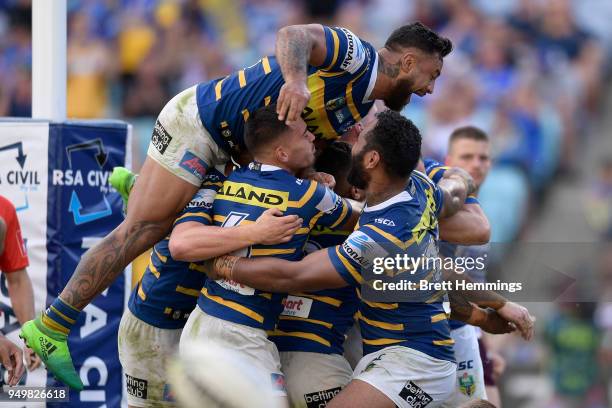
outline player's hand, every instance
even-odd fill
[[[277,112],[279,120],[284,121],[288,124],[295,121],[300,117],[310,98],[310,92],[304,80],[296,80],[294,81],[285,82],[281,88],[277,102]]]
[[[16,386],[24,373],[25,369],[23,362],[23,355],[21,349],[14,343],[4,337],[0,337],[0,361],[8,372],[8,384],[12,386]]]
[[[316,181],[320,183],[333,190],[335,186],[336,182],[334,176],[330,174],[323,172],[315,172],[310,174],[308,177],[311,180]]]
[[[39,356],[31,349],[28,347],[24,347],[23,351],[27,368],[28,371],[32,371],[39,367],[41,364],[41,360]]]
[[[259,244],[266,245],[274,245],[289,242],[297,230],[302,226],[303,220],[296,215],[283,216],[283,214],[278,208],[270,208],[262,213],[262,214],[256,221],[254,228],[256,239]]]
[[[528,341],[533,337],[535,317],[531,316],[528,310],[524,307],[513,302],[508,301],[504,306],[497,310],[498,314],[516,326],[522,337]]]
[[[484,313],[483,315],[484,317],[478,325],[481,329],[488,333],[495,334],[505,334],[510,333],[516,330],[516,327],[507,320],[498,314],[495,310],[489,309],[485,310],[476,306],[478,313]]]

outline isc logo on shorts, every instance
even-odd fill
[[[127,393],[137,398],[143,399],[147,399],[147,392],[148,384],[147,380],[140,379],[129,375],[125,373],[126,377]]]
[[[283,300],[284,311],[280,314],[287,316],[291,316],[304,318],[308,317],[312,306],[313,300],[308,298],[295,296],[289,296]]]
[[[411,407],[416,408],[421,408],[426,407],[429,403],[433,401],[433,398],[414,383],[412,381],[408,381],[403,388],[400,393],[400,397],[407,401]]]
[[[154,129],[152,137],[151,142],[159,152],[163,155],[168,146],[171,142],[172,138],[166,131],[159,121],[157,119]]]
[[[336,395],[340,393],[341,387],[334,388],[306,394],[304,396],[307,408],[321,408],[326,406]]]

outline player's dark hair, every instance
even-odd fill
[[[315,161],[314,168],[318,171],[330,174],[336,178],[345,177],[349,170],[351,162],[351,144],[341,141],[334,141],[322,151]]]
[[[417,127],[409,120],[397,112],[391,110],[387,110],[376,114],[377,122],[374,128],[367,133],[366,138],[366,145],[363,152],[374,150],[378,151],[389,175],[396,177],[403,178],[407,177],[416,167],[419,160],[421,149],[421,136]]]
[[[454,130],[451,134],[449,140],[449,146],[451,146],[455,141],[463,139],[468,139],[476,141],[489,142],[489,138],[486,132],[485,132],[479,128],[472,126],[466,126],[464,127],[460,127]]]
[[[283,132],[287,131],[288,127],[284,121],[278,120],[278,116],[275,104],[271,104],[257,110],[250,115],[245,126],[245,143],[248,150],[253,155],[260,151],[270,143],[276,140]]]
[[[442,59],[452,51],[453,47],[451,40],[445,37],[440,36],[425,25],[419,22],[409,24],[405,25],[395,30],[388,38],[385,44],[385,48],[393,49],[397,46],[405,48],[413,47],[430,54],[437,53]]]

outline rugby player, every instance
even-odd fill
[[[230,250],[236,250],[260,243],[276,244],[287,241],[302,223],[294,216],[278,217],[278,209],[266,210],[255,223],[222,229],[211,225],[213,200],[225,178],[222,167],[210,169],[200,189],[174,222],[172,235],[155,244],[151,253],[149,263],[141,279],[131,293],[127,309],[122,316],[118,336],[119,358],[126,377],[128,407],[173,406],[166,369],[166,360],[177,351],[181,333],[189,315],[193,310],[206,276],[201,265],[196,262],[179,261],[173,258],[170,249],[175,229],[180,231],[182,225],[197,220],[198,225],[205,225],[198,234],[209,241],[222,240],[225,244],[208,249],[201,259],[223,254]],[[122,195],[124,201],[128,201],[133,174],[124,168],[115,168],[110,182]]]
[[[481,359],[481,349],[484,345],[479,338],[479,329],[456,320],[450,320],[451,336],[455,341],[455,356],[458,366],[455,392],[444,404],[449,407],[455,407],[470,400],[485,399],[490,401],[496,406],[500,406],[500,397],[492,375],[492,365],[490,361]],[[457,128],[450,136],[448,144],[448,152],[445,162],[446,166],[457,167],[464,169],[473,177],[476,188],[475,194],[467,198],[464,208],[479,213],[481,210],[476,196],[490,169],[491,163],[489,137],[482,130],[472,126]],[[463,257],[487,259],[489,244],[467,246],[441,241],[440,246],[440,252],[441,256],[453,258]],[[432,160],[426,160],[426,168],[428,176],[435,182],[440,179],[448,168]],[[470,268],[465,271],[472,281],[485,282],[485,269]],[[441,230],[445,227],[442,220],[440,224]],[[485,360],[487,364],[485,369]]]
[[[423,174],[413,170],[419,161],[421,140],[418,128],[393,110],[377,114],[376,120],[364,129],[353,148],[353,160],[349,177],[351,184],[366,189],[366,203],[357,228],[342,245],[312,253],[297,263],[270,258],[257,260],[226,256],[216,259],[211,275],[231,279],[256,288],[266,288],[275,292],[290,292],[359,285],[363,283],[360,268],[372,264],[374,258],[388,254],[383,247],[394,246],[413,256],[437,255],[437,218],[453,215],[461,208],[470,189],[470,177],[458,172],[448,172],[437,186]],[[436,291],[424,302],[374,302],[362,299],[359,310],[361,331],[365,355],[356,367],[352,382],[326,406],[333,407],[392,407],[437,406],[449,396],[454,388],[456,369],[446,312],[443,306],[443,293]],[[499,315],[470,305],[470,309],[452,308],[452,315],[495,331],[507,332],[506,321],[499,325]],[[430,271],[419,271],[416,276],[424,278]]]
[[[294,122],[303,114],[310,131],[320,139],[335,139],[367,114],[376,99],[381,100],[391,109],[398,110],[408,103],[413,92],[420,96],[433,92],[435,81],[442,69],[442,59],[453,49],[450,40],[441,37],[419,22],[397,28],[378,51],[345,28],[332,28],[316,24],[282,27],[277,36],[276,57],[265,57],[253,65],[225,77],[205,82],[181,92],[166,105],[157,119],[146,159],[134,188],[125,220],[98,244],[86,252],[70,280],[52,306],[68,312],[68,322],[47,311],[45,322],[41,318],[25,323],[20,334],[42,359],[51,373],[71,387],[82,388],[82,383],[72,364],[65,333],[54,329],[52,321],[70,330],[79,313],[96,296],[108,287],[132,260],[166,236],[177,214],[186,206],[201,184],[208,169],[229,160],[230,156],[238,157],[246,150],[243,138],[244,121],[258,108],[277,101],[279,119]],[[56,349],[52,355],[46,352],[47,345]]]
[[[246,123],[245,137],[247,146],[254,159],[248,166],[232,171],[218,192],[213,205],[213,223],[224,228],[251,223],[266,209],[274,207],[289,215],[300,216],[300,227],[288,242],[277,245],[254,245],[235,253],[240,256],[254,257],[268,256],[291,260],[300,260],[303,256],[303,248],[311,230],[317,225],[333,228],[352,228],[358,217],[358,211],[353,212],[350,204],[328,188],[314,181],[296,178],[296,174],[313,166],[315,158],[314,135],[307,130],[306,123],[300,118],[288,125],[278,119],[275,105],[271,104],[254,112]],[[180,348],[185,349],[195,340],[224,348],[230,348],[241,355],[275,387],[275,395],[283,399],[287,396],[277,348],[268,338],[267,331],[273,330],[283,309],[284,295],[251,288],[228,279],[209,280],[205,282],[198,300],[196,310],[190,315],[180,340]],[[190,227],[185,226],[182,232],[176,234],[177,248],[191,246],[197,251],[197,244],[188,238],[191,229],[196,231],[201,227],[196,223]],[[176,255],[171,242],[171,251],[175,259],[199,258],[199,255],[184,249]]]
[[[280,354],[281,368],[285,378],[287,391],[292,408],[306,408],[314,404],[321,406],[332,399],[351,380],[352,368],[343,355],[344,349],[343,345],[348,331],[353,325],[359,302],[355,288],[347,286],[339,289],[330,289],[314,292],[301,292],[289,294],[284,303],[284,308],[274,331],[270,334],[270,338],[276,345]],[[351,161],[351,147],[348,143],[335,141],[317,157],[314,169],[331,175],[337,180],[334,190],[339,196],[359,201],[363,200],[363,192],[350,185],[347,179]],[[342,243],[351,233],[353,229],[316,226],[311,232],[305,247],[305,254],[314,252],[322,248],[333,247]]]

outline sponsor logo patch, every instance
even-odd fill
[[[137,398],[143,399],[147,399],[147,394],[148,384],[147,380],[141,379],[125,374],[126,376],[127,393]]]
[[[229,181],[225,181],[222,187],[219,191],[216,198],[245,204],[268,208],[277,208],[283,211],[287,210],[289,195],[288,191],[281,191],[256,187],[249,184]]]
[[[312,306],[313,300],[305,297],[293,296],[289,295],[283,301],[284,311],[280,314],[287,316],[291,316],[304,318],[308,317]]]
[[[186,170],[197,177],[201,180],[203,180],[206,174],[206,172],[209,166],[207,165],[205,161],[196,156],[192,153],[190,151],[186,151],[182,158],[180,162],[180,167]]]
[[[306,394],[304,396],[307,408],[318,408],[325,407],[335,396],[341,392],[341,387],[334,388]]]
[[[223,279],[221,280],[216,280],[215,282],[225,289],[239,294],[247,296],[251,296],[255,294],[255,289],[232,280]]]
[[[159,121],[158,119],[155,124],[152,137],[151,142],[159,152],[163,155],[172,140],[172,138],[166,131]]]
[[[433,398],[419,387],[412,381],[408,381],[405,385],[403,389],[399,393],[400,397],[407,401],[410,406],[414,408],[421,408],[426,406],[433,401]]]
[[[364,47],[362,43],[358,37],[353,33],[351,31],[344,28],[340,28],[346,37],[347,41],[347,50],[340,68],[351,73],[355,73],[363,64],[366,56],[364,51]]]

